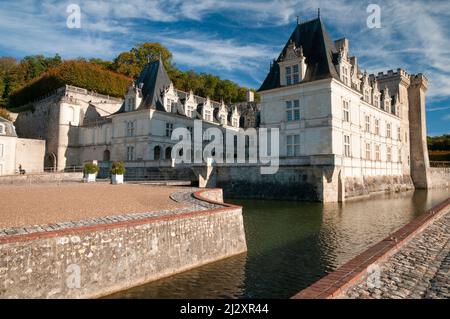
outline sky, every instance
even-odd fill
[[[443,0],[425,1],[402,1],[300,0],[247,1],[241,0],[137,0],[117,1],[71,0],[67,1],[47,0],[20,0],[10,1],[0,0],[0,56],[13,56],[19,58],[35,54],[53,55],[58,53],[65,59],[78,57],[112,59],[119,53],[125,51],[142,42],[160,42],[172,52],[174,61],[181,70],[193,69],[198,72],[209,72],[247,87],[258,88],[267,74],[271,60],[277,57],[295,27],[297,15],[301,22],[317,17],[317,9],[320,8],[322,21],[333,39],[345,37],[349,39],[351,55],[357,56],[360,67],[370,73],[386,72],[391,69],[404,68],[409,74],[424,73],[429,81],[427,96],[427,121],[428,135],[450,134],[450,33],[450,1]],[[67,10],[70,4],[77,4],[81,11],[80,28],[69,28],[66,23],[70,14]],[[367,8],[372,2],[380,7],[380,28],[368,28],[367,21],[369,14]]]

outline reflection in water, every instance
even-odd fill
[[[365,249],[386,237],[391,233],[433,206],[450,196],[450,190],[435,190],[430,192],[422,191],[372,197],[368,200],[353,201],[342,204],[244,200],[232,202],[244,206],[244,219],[248,248],[248,253],[233,257],[138,287],[109,296],[115,298],[288,298],[344,263]]]

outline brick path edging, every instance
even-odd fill
[[[450,197],[446,200],[430,209],[423,214],[395,232],[357,256],[342,266],[293,296],[292,299],[330,299],[335,298],[343,294],[349,287],[362,280],[368,269],[371,265],[382,262],[396,252],[417,234],[427,227],[431,223],[446,213],[446,208],[450,206]]]

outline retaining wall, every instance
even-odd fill
[[[443,168],[431,167],[433,168],[429,168],[429,174],[431,181],[432,188],[443,188],[450,187],[450,169],[449,167]]]
[[[34,174],[18,175],[0,176],[0,185],[17,185],[32,184],[66,182],[81,182],[83,178],[83,172],[77,173],[50,173]]]
[[[122,290],[183,271],[246,251],[246,245],[241,206],[223,204],[219,208],[215,208],[176,215],[171,215],[76,228],[60,229],[52,231],[0,238],[0,298],[89,298],[101,296]],[[205,190],[194,194],[198,199],[216,206],[221,199],[221,192],[217,190]]]

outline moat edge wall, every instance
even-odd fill
[[[217,208],[180,215],[89,227],[82,229],[69,229],[52,233],[43,233],[21,238],[1,238],[0,245],[0,298],[89,298],[98,297],[122,290],[234,255],[245,252],[246,246],[241,207],[225,204],[223,208]],[[206,194],[213,192],[204,201],[216,201],[221,198],[220,190],[208,190]]]

